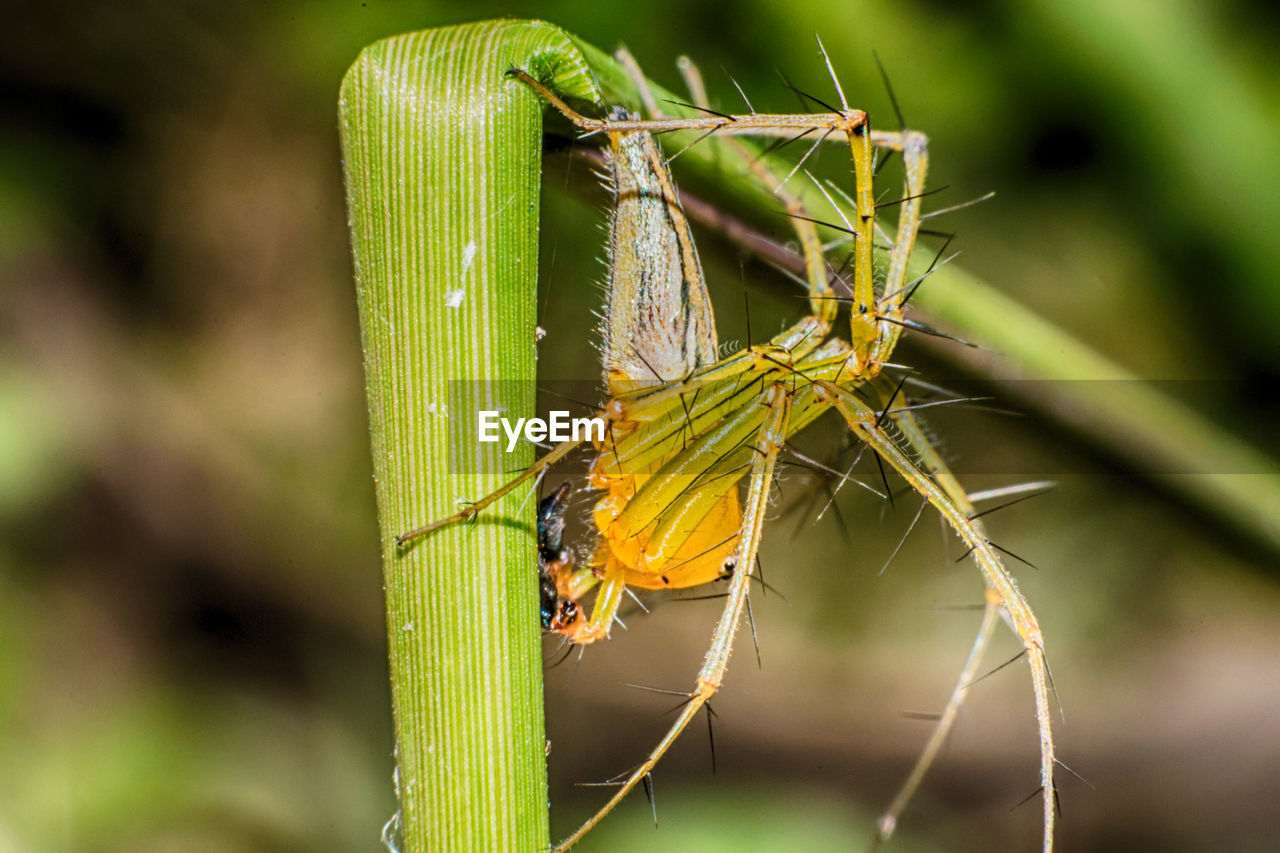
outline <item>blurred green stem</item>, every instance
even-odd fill
[[[544,23],[495,21],[407,34],[366,47],[342,82],[340,116],[382,549],[404,851],[542,851],[549,842],[536,554],[528,532],[534,506],[523,489],[486,513],[480,524],[452,527],[400,550],[395,535],[456,511],[458,500],[485,495],[533,458],[528,444],[514,458],[481,453],[458,420],[482,408],[531,415],[534,401],[537,246],[542,104],[534,93],[503,78],[511,65],[532,69],[566,95],[594,98],[590,74],[563,32]]]

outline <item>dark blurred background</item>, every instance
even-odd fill
[[[812,34],[820,32],[853,102],[894,123],[870,52],[883,57],[909,122],[932,136],[932,185],[948,184],[951,202],[997,190],[995,201],[953,215],[965,267],[1147,379],[1178,380],[1209,419],[1275,455],[1280,344],[1280,155],[1280,17],[1269,4],[1241,2],[896,2],[606,3],[174,2],[105,4],[59,0],[8,7],[0,36],[0,851],[373,851],[394,803],[380,575],[335,113],[339,79],[365,43],[397,32],[495,16],[544,17],[607,49],[626,43],[654,78],[677,89],[676,55],[693,56],[721,104],[739,110],[725,68],[764,111],[796,109],[773,69],[826,93]],[[1276,553],[1203,516],[1052,418],[956,410],[929,419],[952,459],[1000,447],[1017,470],[1058,480],[1058,490],[990,517],[996,539],[1040,567],[1014,566],[1039,613],[1064,710],[1059,753],[1090,785],[1063,776],[1062,850],[1272,850],[1280,827],[1280,604]],[[876,574],[915,513],[851,490],[816,524],[805,477],[791,476],[762,556],[773,594],[753,599],[761,666],[744,642],[716,707],[714,776],[704,731],[690,733],[656,772],[659,831],[636,795],[582,849],[764,850],[861,848],[929,731],[913,713],[940,710],[977,626],[981,583],[927,517],[883,577]],[[608,642],[547,671],[554,834],[566,832],[603,797],[582,786],[630,767],[665,728],[670,699],[625,684],[685,688],[704,650],[718,602],[660,602]],[[1036,789],[1036,739],[1025,668],[1019,663],[982,682],[890,850],[1036,850],[1040,809],[1017,804]],[[552,164],[543,231],[543,367],[550,372],[591,359],[590,318],[574,306],[597,302],[601,251],[581,244],[606,203],[584,168]],[[703,238],[725,340],[744,337],[740,260]],[[747,270],[755,328],[802,309],[790,290]],[[936,350],[904,345],[903,358],[950,377],[963,375]],[[818,428],[806,447],[837,457],[839,430]],[[965,480],[972,490],[1012,480],[979,473]],[[1018,648],[1002,630],[993,666]]]

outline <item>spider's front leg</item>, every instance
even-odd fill
[[[920,282],[908,283],[906,279],[909,260],[914,249],[922,218],[921,207],[928,164],[928,139],[919,131],[905,129],[898,132],[871,132],[871,143],[884,150],[902,152],[904,173],[903,194],[899,200],[891,203],[899,206],[897,229],[892,241],[888,268],[883,289],[876,303],[878,318],[872,360],[877,363],[889,361],[905,325],[902,308]]]

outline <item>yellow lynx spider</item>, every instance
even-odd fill
[[[626,587],[676,589],[728,579],[728,596],[688,700],[665,736],[619,786],[609,802],[554,850],[569,849],[639,784],[722,683],[756,563],[776,460],[789,439],[827,410],[837,411],[852,432],[938,511],[974,557],[987,588],[984,618],[968,660],[933,734],[901,792],[879,822],[879,838],[887,838],[950,728],[1000,616],[1020,639],[1030,671],[1040,739],[1044,852],[1052,851],[1055,813],[1055,757],[1050,723],[1049,676],[1039,625],[962,489],[907,406],[893,407],[899,391],[882,374],[905,327],[903,305],[914,283],[907,281],[908,260],[919,230],[927,164],[927,138],[916,130],[872,131],[864,111],[849,108],[832,70],[841,109],[825,114],[718,114],[706,107],[700,79],[687,62],[683,67],[703,117],[674,119],[660,115],[632,59],[621,54],[653,118],[641,119],[618,107],[605,119],[585,118],[525,71],[511,70],[585,134],[606,136],[616,204],[610,235],[611,261],[603,364],[608,398],[599,415],[610,429],[596,446],[588,484],[600,493],[591,518],[599,541],[586,565],[576,566],[559,543],[558,506],[546,504],[538,525],[555,524],[553,542],[542,536],[544,626],[580,644],[607,638]],[[845,339],[832,335],[839,303],[814,222],[781,177],[760,157],[749,158],[751,175],[786,205],[804,257],[810,314],[769,340],[722,358],[701,266],[666,163],[653,134],[673,130],[701,130],[707,135],[790,136],[806,132],[848,143],[853,163],[854,191],[843,197],[852,215],[840,214],[853,241],[849,335]],[[901,153],[905,176],[896,234],[878,232],[872,186],[874,149]],[[453,515],[400,536],[401,544],[470,518],[568,455],[583,442],[570,441],[555,447],[508,484]],[[891,243],[883,284],[875,286],[872,237],[879,233]],[[597,591],[589,618],[577,602],[594,587]],[[838,212],[844,210],[819,186]]]

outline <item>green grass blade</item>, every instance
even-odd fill
[[[526,489],[510,496],[475,525],[450,528],[399,552],[394,535],[455,511],[457,500],[485,495],[533,458],[530,446],[504,461],[461,436],[455,419],[484,408],[531,415],[534,400],[537,245],[542,103],[534,93],[503,78],[510,65],[532,68],[566,94],[590,99],[595,93],[581,58],[562,31],[537,22],[494,21],[409,34],[374,43],[363,51],[342,82],[340,117],[362,337],[388,618],[388,637],[405,851],[535,851],[548,846],[547,793],[535,550],[528,533],[534,507]]]

